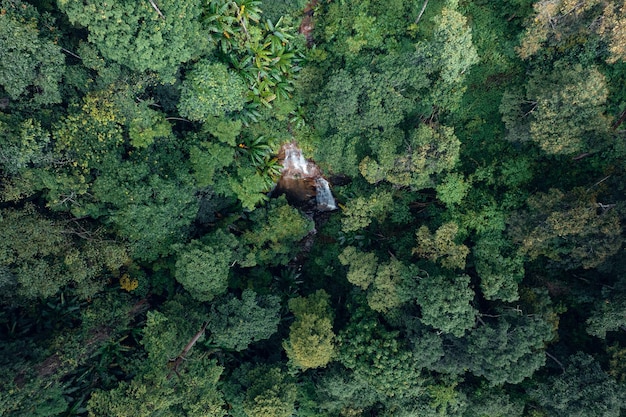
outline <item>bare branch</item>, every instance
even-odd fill
[[[420,12],[414,23],[416,25],[417,25],[425,11],[426,8],[428,4],[429,0],[425,0],[421,10],[420,11]]]
[[[152,6],[162,19],[165,19],[164,15],[162,13],[154,1],[155,0],[149,0],[149,1]]]
[[[187,354],[204,333],[208,325],[208,322],[204,322],[202,327],[200,331],[196,333],[193,337],[176,358],[170,360],[169,366],[171,367],[171,370],[167,376],[167,379],[171,379],[172,373],[174,373],[180,377],[178,369],[182,363],[185,359]]]
[[[78,59],[83,59],[80,56],[72,52],[65,48],[61,48],[62,51]]]
[[[587,189],[587,192],[591,190],[593,188],[597,186],[611,177],[611,175],[607,175],[607,176],[603,178],[597,182]]]
[[[165,120],[174,120],[183,121],[191,123],[193,123],[193,122],[187,119],[178,117],[166,117]]]
[[[552,359],[560,366],[563,371],[564,372],[565,372],[565,368],[563,364],[555,357],[551,354],[549,352],[545,351],[546,355]]]

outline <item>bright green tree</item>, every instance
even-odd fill
[[[170,137],[172,133],[171,126],[165,118],[164,114],[151,108],[150,103],[145,101],[131,107],[127,119],[128,134],[131,145],[136,148],[145,148],[151,145],[157,140]]]
[[[467,194],[472,183],[462,176],[462,174],[456,173],[448,173],[443,180],[436,185],[437,198],[449,207],[460,204],[461,202]]]
[[[231,73],[225,65],[220,63],[212,63],[206,60],[202,60],[194,64],[187,73],[182,85],[181,97],[178,106],[181,115],[191,120],[202,121],[212,116],[219,116],[243,110],[246,99],[245,94],[247,89],[243,81],[235,74]]]
[[[288,205],[285,197],[272,200],[266,207],[255,210],[249,216],[253,223],[250,229],[244,232],[241,241],[247,252],[245,257],[239,258],[238,262],[243,266],[268,265],[286,265],[298,251],[297,243],[309,233],[313,226],[312,222],[301,214],[298,210]]]
[[[143,71],[150,70],[160,73],[166,82],[172,82],[179,65],[201,55],[209,50],[208,33],[203,30],[200,20],[203,5],[197,0],[174,2],[146,2],[128,3],[120,1],[111,1],[104,3],[96,1],[90,1],[79,3],[66,0],[58,0],[58,7],[66,14],[72,24],[87,28],[89,41],[94,44],[105,58],[127,66],[134,71]]]

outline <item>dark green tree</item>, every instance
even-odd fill
[[[499,389],[487,386],[472,386],[470,392],[468,392],[468,407],[463,417],[522,417],[524,410],[524,404],[518,401],[513,400],[503,389]]]
[[[621,229],[617,212],[610,207],[598,201],[596,196],[579,189],[566,193],[556,189],[552,189],[545,193],[538,193],[527,200],[528,208],[513,215],[510,221],[510,234],[514,242],[520,245],[520,251],[531,259],[544,256],[567,269],[582,267],[587,269],[596,267],[618,251],[622,244]]]
[[[432,364],[433,354],[425,354],[418,350],[413,350],[406,339],[398,337],[399,332],[386,329],[384,325],[368,307],[362,305],[357,307],[352,313],[350,322],[347,327],[338,334],[338,361],[352,372],[357,383],[356,388],[360,385],[366,386],[382,399],[388,398],[403,399],[419,396],[430,377],[421,372],[424,367]],[[437,350],[436,342],[428,345]],[[360,404],[353,404],[357,408]]]
[[[480,237],[473,249],[474,262],[476,270],[480,278],[480,286],[482,293],[487,300],[502,300],[508,302],[516,301],[519,297],[518,292],[518,285],[522,280],[524,276],[524,266],[523,257],[515,253],[510,242],[507,241],[501,233],[488,233]]]
[[[604,417],[619,416],[624,407],[624,393],[622,388],[609,376],[603,371],[597,361],[589,355],[579,352],[569,358],[565,372],[560,375],[551,377],[546,383],[540,384],[530,391],[530,395],[548,412],[554,415],[566,415],[574,417],[583,416]]]
[[[26,103],[34,107],[62,102],[60,85],[65,69],[65,58],[56,42],[52,30],[54,24],[48,16],[41,16],[32,5],[21,1],[1,3],[3,12],[0,16],[0,47],[4,52],[4,57],[0,65],[0,87],[11,99]]]
[[[532,376],[534,372],[545,364],[545,344],[554,337],[552,326],[543,317],[519,315],[512,313],[506,312],[493,322],[488,322],[479,326],[462,339],[455,342],[452,349],[446,353],[443,360],[444,368],[450,371],[462,372],[467,370],[477,376],[483,376],[491,386],[501,385],[505,383],[516,384]]]
[[[194,298],[200,301],[211,301],[215,296],[223,294],[227,289],[229,273],[236,255],[237,242],[234,237],[219,230],[211,235],[204,238],[204,242],[198,241],[192,241],[179,250],[175,266],[175,278]]]
[[[587,321],[587,333],[606,340],[607,333],[626,329],[626,301],[623,281],[619,281],[614,287],[603,287],[602,292],[602,297],[596,301],[591,313],[591,315]]]
[[[469,287],[470,279],[467,275],[454,276],[444,275],[432,275],[419,279],[416,293],[417,302],[420,306],[422,322],[446,333],[450,333],[457,337],[463,336],[465,332],[474,326],[476,319],[477,311],[471,304],[475,295],[473,290]]]
[[[247,289],[242,292],[241,299],[234,297],[221,299],[214,308],[207,328],[211,333],[211,342],[222,348],[240,351],[247,349],[250,344],[268,338],[278,331],[280,303],[279,297],[271,295],[261,296],[251,290]]]

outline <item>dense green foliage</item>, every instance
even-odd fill
[[[0,0],[0,416],[408,417],[413,416],[497,417],[626,416],[626,260],[624,250],[626,207],[626,0],[140,0]],[[338,210],[322,213],[271,192],[281,173],[280,145],[294,140],[331,182]]]

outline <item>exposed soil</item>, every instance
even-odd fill
[[[313,35],[313,31],[315,26],[314,17],[314,10],[318,3],[318,0],[311,0],[306,6],[303,11],[304,16],[302,20],[299,28],[299,32],[305,36],[306,40],[306,44],[309,48],[313,46],[314,42]]]

